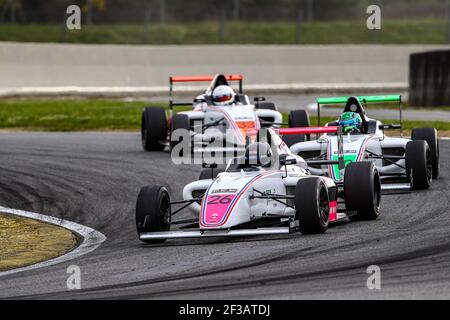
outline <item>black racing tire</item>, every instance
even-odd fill
[[[328,229],[329,221],[329,211],[330,211],[328,190],[322,179],[318,177],[309,177],[298,180],[295,191],[295,200],[296,218],[299,222],[299,227],[302,234],[318,234],[323,233]]]
[[[429,146],[427,142],[423,140],[416,140],[407,142],[405,156],[406,154],[406,173],[410,180],[411,184],[411,188],[414,190],[424,190],[429,188],[431,184],[432,178],[432,159],[431,152]]]
[[[185,114],[175,114],[171,120],[171,126],[170,147],[171,152],[178,144],[183,142],[182,138],[174,140],[172,140],[172,133],[176,130],[182,129],[190,132],[191,129],[189,116]],[[177,155],[174,156],[176,157],[183,157],[183,153],[182,151]],[[189,140],[188,142],[190,147],[192,146],[192,142],[190,137],[189,135]]]
[[[379,173],[375,165],[371,162],[367,161],[350,163],[345,169],[344,182],[344,194],[346,209],[347,212],[356,212],[356,214],[350,216],[350,220],[376,220],[380,214],[381,192],[381,183]]]
[[[411,137],[413,141],[419,140],[423,140],[427,142],[429,146],[431,154],[432,162],[433,175],[433,179],[437,179],[439,177],[440,165],[440,155],[439,140],[437,130],[434,128],[416,128],[412,130]]]
[[[290,128],[303,127],[309,127],[310,125],[309,113],[305,110],[295,110],[290,112],[288,120]],[[309,140],[310,135],[302,135],[298,134],[296,135],[286,135],[282,138],[288,147],[290,147],[295,144]]]
[[[225,171],[222,169],[217,168],[211,169],[206,168],[202,170],[199,176],[199,180],[209,180],[214,179],[219,175],[217,174],[221,173]]]
[[[136,226],[138,234],[139,235],[144,232],[162,232],[170,230],[171,218],[170,197],[168,191],[163,186],[146,186],[141,189],[136,204]],[[152,244],[165,242],[165,239],[159,240],[143,241],[143,242]]]
[[[167,140],[167,123],[166,116],[164,108],[158,107],[146,107],[142,113],[141,126],[141,137],[142,145],[145,151],[160,151],[165,148],[165,144]]]
[[[272,110],[276,111],[277,109],[274,103],[270,102],[258,102],[255,106],[256,109],[259,109]]]

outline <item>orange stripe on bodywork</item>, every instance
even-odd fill
[[[236,121],[236,124],[239,129],[240,132],[245,142],[245,138],[248,136],[250,137],[252,142],[256,141],[256,138],[258,131],[256,124],[256,121]]]

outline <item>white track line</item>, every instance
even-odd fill
[[[0,277],[26,271],[28,271],[61,263],[74,259],[91,252],[98,248],[106,239],[106,236],[99,232],[91,228],[69,221],[57,218],[36,213],[13,209],[5,208],[0,206],[0,212],[28,218],[63,227],[79,235],[83,238],[82,243],[73,250],[62,256],[49,260],[24,267],[18,268],[3,272],[0,272]]]

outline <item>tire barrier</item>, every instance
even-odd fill
[[[431,51],[433,52],[428,52],[413,54],[410,57],[409,96],[409,102],[411,106],[439,106],[450,105],[450,51]]]

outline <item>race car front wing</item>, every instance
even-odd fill
[[[146,233],[140,233],[139,239],[143,241],[170,239],[200,238],[225,237],[245,237],[250,236],[283,235],[290,234],[294,232],[296,228],[286,227],[275,227],[271,228],[247,229],[219,230],[205,230],[183,231],[152,232]]]

